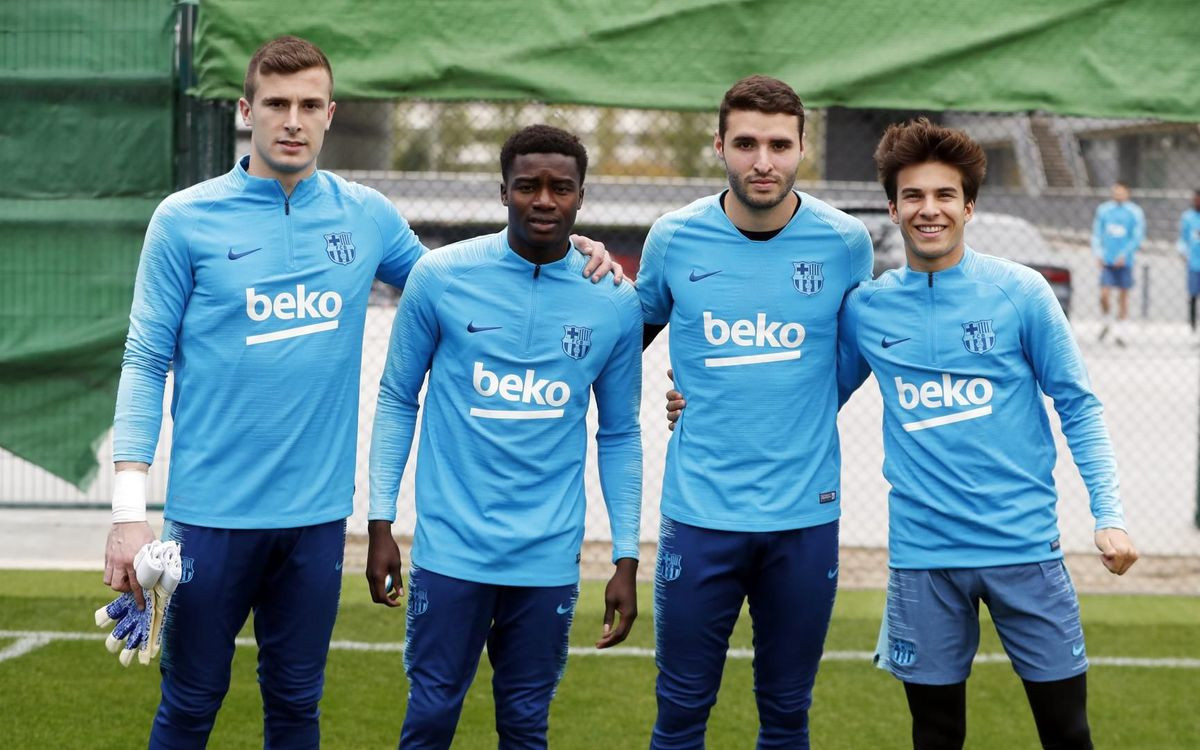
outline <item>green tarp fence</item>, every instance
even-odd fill
[[[752,72],[769,73],[791,82],[810,106],[1001,111],[1043,110],[1066,114],[1194,121],[1200,118],[1200,60],[1195,39],[1200,17],[1197,0],[1012,0],[1006,3],[976,0],[934,6],[890,1],[654,0],[439,0],[399,3],[343,0],[202,0],[196,50],[197,94],[212,99],[238,97],[247,58],[261,41],[286,32],[307,36],[322,46],[334,61],[338,97],[520,100],[710,111],[730,82]],[[95,470],[94,446],[109,427],[141,234],[155,203],[173,187],[173,4],[167,0],[41,0],[0,5],[0,197],[0,446],[83,488]]]
[[[321,45],[334,62],[337,94],[340,98],[521,99],[611,106],[711,110],[730,83],[749,73],[769,73],[790,82],[809,106],[901,109],[1007,111],[1040,110],[1101,117],[1152,117],[1190,122],[1200,118],[1200,58],[1195,32],[1200,26],[1200,3],[1195,0],[965,0],[937,5],[887,0],[675,0],[668,2],[640,0],[443,0],[397,3],[350,0],[204,0],[197,42],[198,93],[209,98],[238,97],[248,55],[263,41],[281,33],[299,34]]]
[[[141,239],[155,204],[173,188],[173,3],[162,0],[43,0],[0,3],[0,157],[0,396],[0,447],[83,488],[96,470],[95,445],[111,425],[120,362]]]

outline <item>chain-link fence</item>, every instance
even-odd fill
[[[1200,534],[1197,507],[1200,341],[1189,323],[1186,260],[1179,250],[1180,218],[1200,184],[1200,127],[1191,124],[944,112],[925,115],[970,132],[987,150],[990,170],[966,236],[973,248],[1029,264],[1045,274],[1067,309],[1115,444],[1129,529],[1148,562],[1142,566],[1142,590],[1200,592]],[[322,166],[376,188],[392,199],[429,248],[499,229],[507,218],[499,199],[498,148],[507,135],[521,126],[545,121],[581,135],[591,159],[577,231],[604,242],[633,274],[648,227],[661,214],[725,187],[724,169],[711,149],[716,112],[704,113],[517,104],[341,101],[321,159]],[[875,182],[871,152],[885,124],[915,113],[833,109],[808,113],[805,157],[795,186],[861,217],[874,235],[877,272],[904,262],[898,230],[888,219],[883,191]],[[852,398],[839,418],[843,453],[843,548],[864,551],[866,583],[882,582],[882,551],[886,546],[887,486],[882,476],[881,402],[873,381]],[[1127,325],[1102,341],[1098,265],[1090,246],[1095,211],[1117,179],[1129,184],[1146,217],[1146,238],[1137,257]],[[643,540],[653,541],[657,535],[659,490],[668,434],[663,416],[669,329],[645,353],[642,417],[645,452]],[[365,530],[368,449],[378,384],[398,294],[379,284],[372,296],[365,335],[354,534]],[[1086,555],[1093,549],[1087,494],[1064,441],[1059,437],[1057,477],[1063,550]],[[0,484],[3,501],[107,500],[110,487],[107,472],[84,494],[9,456],[3,470],[17,480]],[[592,451],[587,534],[590,558],[607,561],[607,528]],[[411,532],[413,459],[403,485],[397,531]],[[161,498],[170,443],[167,423],[154,468],[152,490]],[[107,443],[99,448],[102,466],[109,460]],[[238,152],[249,149],[244,132]]]

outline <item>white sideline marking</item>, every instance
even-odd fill
[[[17,641],[0,652],[0,661],[16,657],[57,640],[70,641],[104,641],[106,632],[26,631],[0,630],[0,639],[13,639]],[[1087,658],[1092,666],[1195,669],[1200,669],[1200,658],[1157,658],[1101,656]],[[403,642],[367,642],[335,640],[330,643],[330,651],[346,651],[386,653],[403,653]],[[639,647],[618,647],[599,651],[591,647],[569,647],[570,656],[617,656],[654,658],[654,649]],[[870,651],[825,651],[822,661],[870,662],[875,654]],[[1003,653],[976,654],[975,663],[1008,663],[1008,656]],[[748,660],[753,658],[753,649],[732,648],[727,651],[727,659]],[[238,647],[252,647],[256,645],[253,638],[236,638]]]
[[[52,639],[47,637],[43,637],[36,634],[32,634],[22,637],[18,637],[16,641],[0,651],[0,662],[20,657],[26,654],[50,643]]]

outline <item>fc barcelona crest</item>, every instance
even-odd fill
[[[181,557],[181,571],[180,584],[185,584],[191,581],[194,575],[194,559],[190,557]]]
[[[337,232],[323,235],[327,242],[326,252],[332,262],[342,265],[349,265],[356,257],[355,247],[351,240],[351,232]]]
[[[674,581],[680,577],[682,570],[682,556],[679,554],[664,552],[660,554],[657,567],[657,575],[664,581]]]
[[[794,274],[792,278],[794,287],[797,291],[810,296],[823,290],[824,280],[822,269],[823,263],[804,261],[793,261]]]
[[[429,604],[427,590],[416,588],[411,588],[408,606],[409,613],[414,616],[418,616],[423,614],[428,610]]]
[[[913,664],[916,660],[917,652],[916,645],[909,641],[901,639],[891,639],[890,660],[893,664],[901,666],[907,666]]]
[[[591,343],[592,329],[575,325],[568,324],[564,326],[564,335],[561,341],[563,352],[572,359],[580,360],[590,351]]]
[[[963,331],[962,341],[966,349],[970,352],[980,354],[987,352],[993,348],[996,339],[992,320],[981,320],[962,323]]]

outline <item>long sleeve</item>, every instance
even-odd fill
[[[670,289],[665,276],[665,258],[666,248],[674,231],[674,224],[669,224],[660,219],[651,228],[642,251],[637,280],[638,295],[640,299],[645,323],[653,325],[664,325],[669,322],[673,301]]]
[[[641,368],[643,316],[636,295],[630,290],[629,299],[619,298],[614,300],[623,316],[623,331],[606,364],[593,384],[600,424],[596,435],[600,481],[608,513],[613,542],[613,561],[622,558],[638,559],[639,552],[642,476],[642,449],[639,419],[642,378]]]
[[[128,333],[119,384],[114,422],[113,461],[153,462],[161,425],[165,377],[175,352],[181,324],[194,284],[186,234],[187,212],[168,200],[158,206],[148,226],[136,278]]]
[[[1102,417],[1103,407],[1093,391],[1080,353],[1068,323],[1048,284],[1039,277],[1023,285],[1022,336],[1026,352],[1041,390],[1052,399],[1077,467],[1089,491],[1091,511],[1096,521],[1096,528],[1125,528],[1115,456],[1108,431]]]
[[[870,374],[869,364],[862,355],[857,339],[858,306],[865,303],[864,295],[856,290],[852,290],[845,299],[839,312],[838,333],[837,370],[838,404],[839,409],[845,404],[856,389],[862,385]]]
[[[371,207],[371,214],[380,233],[383,249],[381,261],[376,274],[377,278],[397,288],[403,288],[415,264],[427,251],[409,225],[396,208],[386,197],[373,190],[364,190],[363,200]]]
[[[368,520],[394,521],[396,514],[396,499],[401,479],[411,451],[419,405],[419,394],[439,339],[439,326],[436,314],[436,279],[432,272],[432,264],[419,264],[409,276],[393,326],[376,409],[369,459],[369,497]]]

